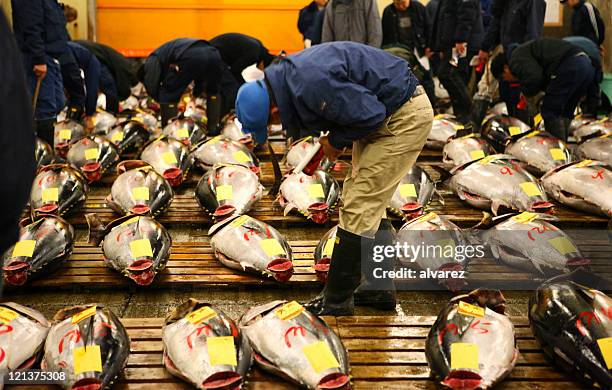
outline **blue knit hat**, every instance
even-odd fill
[[[252,134],[257,143],[262,144],[267,140],[268,132],[268,125],[270,106],[269,94],[266,86],[264,82],[260,80],[254,82],[246,83],[241,86],[237,94],[236,105],[236,112],[238,119],[242,125],[242,132]]]

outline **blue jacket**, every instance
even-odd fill
[[[435,18],[433,22],[431,47],[434,51],[443,52],[449,50],[457,43],[467,42],[469,51],[477,51],[480,49],[484,33],[481,8],[479,0],[441,0],[437,7]]]
[[[384,120],[402,106],[413,94],[418,83],[407,62],[383,51],[366,45],[350,42],[334,42],[315,46],[290,56],[267,68],[265,73],[271,95],[279,110],[283,126],[290,130],[330,131],[329,141],[335,147],[339,148],[350,145],[354,141],[362,138],[373,132],[383,124]]]
[[[59,5],[56,0],[12,0],[13,27],[15,36],[19,47],[25,57],[31,59],[31,64],[45,64],[45,54],[57,58],[66,52],[67,48],[68,34],[66,28],[66,22],[62,6]]]
[[[86,115],[90,116],[94,114],[96,110],[98,92],[100,87],[101,64],[94,54],[79,44],[74,42],[68,42],[68,47],[75,59],[78,66],[84,73],[85,88],[86,92],[85,109]]]
[[[572,35],[579,36],[583,36],[593,41],[597,45],[602,45],[605,37],[605,25],[597,8],[593,5],[593,20],[592,20],[584,0],[581,0],[580,4],[574,10],[572,17]],[[595,30],[595,26],[597,26],[597,31]]]
[[[493,0],[492,7],[492,19],[482,44],[482,50],[490,51],[500,44],[506,49],[512,44],[521,44],[539,38],[543,28],[546,8],[546,4],[545,0]]]

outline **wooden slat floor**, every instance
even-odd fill
[[[402,317],[373,316],[325,317],[327,322],[341,338],[349,353],[354,389],[437,389],[436,385],[431,378],[424,351],[425,339],[431,326],[436,318],[432,316],[406,316]],[[131,338],[131,353],[127,367],[113,389],[142,390],[155,388],[166,389],[190,389],[189,385],[170,375],[165,369],[162,362],[162,351],[161,330],[163,318],[123,318],[123,322]],[[583,389],[581,384],[549,364],[532,335],[526,317],[512,317],[516,333],[517,343],[520,353],[517,365],[510,375],[495,389],[518,389],[548,390]],[[253,367],[246,379],[244,389],[297,389],[291,384]],[[44,386],[15,386],[8,389],[52,389]]]
[[[10,297],[12,291],[26,290],[31,291],[84,288],[137,288],[141,291],[152,288],[223,286],[263,286],[275,288],[320,286],[312,267],[314,262],[313,255],[317,241],[293,241],[289,243],[292,248],[295,267],[295,272],[290,281],[282,284],[265,277],[229,269],[216,260],[209,245],[204,243],[188,242],[176,243],[172,249],[172,253],[165,269],[157,275],[152,285],[140,288],[127,278],[105,266],[101,249],[82,242],[78,242],[72,256],[62,268],[54,273],[33,281],[22,287],[5,289],[5,295]],[[499,287],[523,289],[534,288],[544,279],[537,280],[530,274],[517,269],[496,263],[489,259],[475,259],[469,264],[466,290],[480,287],[501,288]],[[595,273],[612,280],[612,265],[610,261],[612,250],[611,244],[585,239],[580,241],[579,247],[584,256],[592,260],[591,267]],[[441,289],[445,288],[432,282],[411,279],[399,281],[399,286],[406,289]]]

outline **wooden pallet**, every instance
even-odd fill
[[[250,274],[229,269],[216,260],[209,245],[204,243],[184,242],[174,244],[166,269],[156,276],[153,284],[140,290],[155,288],[199,288],[211,286],[248,287],[262,286],[278,288],[291,287],[319,287],[313,268],[313,254],[317,241],[291,241],[295,268],[295,272],[290,281],[282,284],[263,276]],[[12,291],[38,291],[64,289],[93,288],[139,288],[125,277],[105,266],[101,249],[82,242],[78,242],[71,257],[63,267],[55,273],[34,281],[18,289],[12,288],[5,289],[5,295],[10,296]],[[496,263],[488,259],[475,259],[469,265],[467,290],[479,287],[499,288],[508,286],[523,290],[537,287],[543,279],[535,280],[532,275],[510,267]],[[611,246],[605,242],[583,239],[579,246],[584,256],[591,259],[593,272],[612,280]],[[432,282],[412,279],[397,282],[399,288],[411,290],[433,290],[446,288]]]
[[[341,338],[348,351],[354,389],[437,389],[436,385],[431,378],[424,351],[425,339],[435,319],[431,316],[388,317],[384,316],[358,316],[354,317],[326,317],[326,321]],[[162,363],[162,351],[161,330],[163,318],[123,318],[123,322],[131,338],[131,353],[126,369],[112,389],[147,390],[153,388],[168,390],[192,388],[168,373]],[[511,317],[515,327],[517,342],[520,353],[517,365],[505,381],[500,384],[496,389],[542,389],[559,390],[584,388],[581,384],[549,364],[532,335],[526,317]],[[297,389],[294,385],[263,372],[255,367],[248,374],[244,389]],[[20,386],[9,389],[53,389],[49,386]]]

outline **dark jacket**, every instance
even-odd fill
[[[56,0],[12,0],[13,28],[17,43],[24,56],[31,59],[32,64],[45,64],[45,54],[57,58],[66,52],[67,48],[68,34],[65,26],[66,22],[62,7],[58,4]]]
[[[138,82],[133,64],[124,56],[112,48],[106,45],[90,41],[78,40],[76,42],[87,49],[95,55],[97,59],[109,69],[116,86],[119,100],[125,100],[131,95],[131,87],[137,84]]]
[[[322,17],[324,17],[325,9],[319,10],[317,5],[314,1],[300,10],[298,21],[298,30],[303,36],[303,40],[309,39],[313,42],[320,43],[322,24]]]
[[[568,58],[581,52],[582,50],[576,46],[568,42],[561,39],[551,38],[543,38],[536,40],[527,42],[513,50],[509,62],[509,66],[512,72],[520,81],[523,92],[526,96],[532,96],[541,91],[545,91],[548,84],[551,79],[555,74],[557,69],[564,59]]]
[[[100,83],[101,65],[95,55],[84,47],[74,42],[68,42],[68,47],[75,59],[78,66],[82,71],[84,76],[84,82],[86,94],[85,102],[84,103],[86,115],[90,116],[95,113],[97,104],[97,97]]]
[[[361,44],[349,42],[338,42],[318,45],[283,59],[277,64],[272,65],[265,70],[266,79],[272,91],[272,98],[278,106],[283,126],[291,130],[330,130],[329,142],[336,147],[344,147],[376,130],[382,123],[411,97],[418,83],[407,62],[383,51]]]
[[[432,30],[432,49],[436,51],[443,52],[451,49],[456,43],[467,42],[469,51],[476,51],[480,49],[484,33],[480,4],[479,0],[440,0],[437,11]]]
[[[482,44],[482,50],[490,51],[500,44],[506,49],[512,44],[521,44],[530,40],[538,39],[543,29],[546,6],[545,0],[493,0],[492,7],[492,11],[493,17]]]
[[[598,45],[602,45],[605,37],[605,25],[598,9],[591,4],[593,11],[593,20],[584,0],[581,0],[581,4],[575,8],[572,17],[572,35],[579,36],[583,36],[591,40]],[[597,26],[597,31],[594,27]]]
[[[0,65],[0,74],[5,75],[0,90],[0,145],[4,145],[0,158],[0,177],[2,181],[0,188],[0,197],[3,201],[3,211],[0,216],[0,253],[3,253],[18,240],[18,223],[29,196],[35,172],[34,148],[35,140],[31,99],[27,90],[22,59],[13,36],[10,32],[3,12],[0,11]]]
[[[274,58],[260,40],[240,33],[226,33],[218,36],[210,40],[210,44],[218,50],[223,60],[230,68],[233,75],[240,83],[245,83],[241,74],[243,70],[249,66],[263,61],[264,66],[268,66]]]
[[[588,55],[591,60],[592,64],[596,70],[596,82],[599,83],[603,80],[603,72],[601,58],[601,54],[598,46],[594,42],[587,38],[582,36],[569,36],[562,39],[573,44],[578,47]]]
[[[422,52],[428,45],[429,30],[430,28],[426,7],[416,0],[412,0],[407,10],[407,12],[410,18],[411,26],[407,27],[401,27],[399,18],[400,13],[392,3],[384,9],[382,18],[383,40],[383,47],[388,45],[397,44],[402,44],[411,47],[415,47]],[[411,35],[412,42],[402,42],[400,39],[400,30],[403,29]]]

